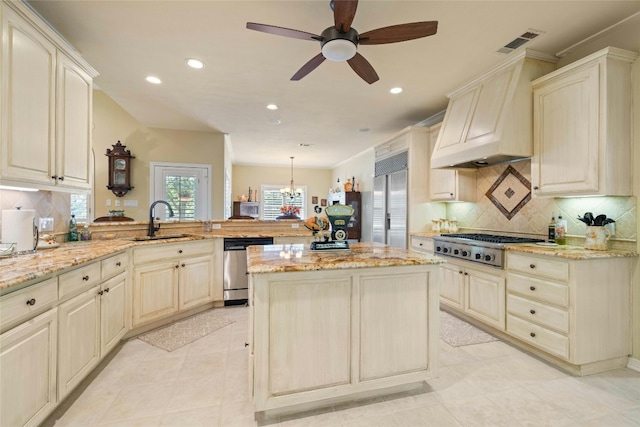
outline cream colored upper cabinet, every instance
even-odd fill
[[[430,169],[429,182],[429,193],[431,201],[457,201],[476,202],[476,170],[472,169]],[[430,136],[432,151],[435,146],[442,124],[440,123],[430,127]]]
[[[92,79],[98,74],[78,54],[70,49],[68,44],[27,7],[20,2],[2,3],[2,74],[0,78],[3,90],[0,98],[2,127],[1,142],[0,184],[23,186],[47,190],[90,190],[91,113]]]
[[[2,4],[2,36],[3,40],[2,63],[3,70],[1,83],[3,88],[1,97],[2,113],[2,179],[8,178],[23,181],[48,185],[54,183],[51,177],[55,166],[55,149],[54,116],[56,54],[55,46],[13,10]]]
[[[631,66],[639,54],[614,48],[606,48],[534,81],[534,153],[531,172],[534,197],[553,196],[596,195],[632,196],[632,173],[633,163],[631,133]]]
[[[508,60],[489,70],[452,93],[448,95],[450,99],[439,136],[432,154],[431,163],[432,168],[456,167],[461,168],[473,168],[478,166],[477,161],[491,164],[532,156],[531,81],[555,69],[556,58],[546,54],[529,50],[525,50]]]
[[[59,186],[91,189],[90,170],[92,106],[92,77],[80,67],[58,51],[57,96],[57,108],[56,167],[57,180]]]

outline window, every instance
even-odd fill
[[[280,190],[282,186],[270,185],[261,185],[261,219],[266,220],[275,220],[278,216],[282,215],[281,208],[286,203]],[[296,188],[301,188],[303,192],[302,196],[296,197],[293,203],[286,202],[287,205],[291,204],[298,207],[301,212],[297,215],[301,218],[305,218],[306,194],[306,186],[296,186]]]
[[[75,216],[77,222],[89,222],[89,213],[88,204],[89,202],[87,194],[70,194],[70,214]]]
[[[174,218],[168,218],[168,212],[164,209],[158,209],[156,216],[163,220],[204,220],[210,218],[210,186],[209,179],[211,167],[206,165],[160,163],[151,162],[151,183],[150,196],[152,201],[159,200],[166,200],[172,208],[174,214]]]

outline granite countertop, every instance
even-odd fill
[[[97,240],[92,241],[61,244],[56,248],[41,250],[31,254],[24,254],[7,258],[0,258],[0,292],[19,284],[70,268],[106,256],[122,251],[135,244],[133,241],[119,240]]]
[[[638,255],[635,251],[629,250],[610,250],[602,251],[585,249],[583,246],[562,245],[552,246],[545,246],[534,244],[514,244],[512,245],[505,245],[503,249],[510,251],[528,253],[555,257],[576,260],[600,259],[622,257],[634,257]]]
[[[257,273],[291,272],[342,269],[399,266],[440,264],[446,261],[436,257],[417,253],[404,249],[388,246],[378,243],[350,243],[350,251],[313,252],[305,245],[281,245],[253,246],[248,248],[248,273]]]

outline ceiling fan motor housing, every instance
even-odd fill
[[[332,26],[327,28],[321,33],[322,41],[321,40],[322,53],[325,58],[332,61],[344,61],[352,58],[356,53],[358,42],[358,33],[354,28],[350,28],[347,32],[342,32]]]

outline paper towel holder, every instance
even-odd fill
[[[136,158],[131,155],[130,150],[126,150],[126,146],[117,141],[116,145],[112,145],[113,149],[107,149],[105,154],[108,158],[109,164],[109,172],[107,188],[113,192],[118,198],[123,196],[134,187],[130,185],[131,159]]]

